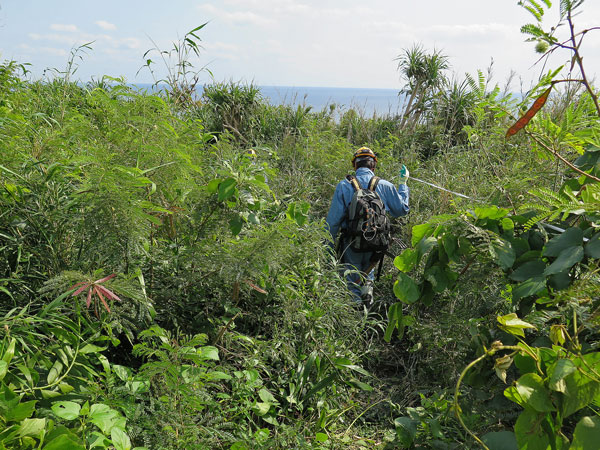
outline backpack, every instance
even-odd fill
[[[354,193],[348,209],[348,226],[345,231],[345,240],[344,244],[349,246],[354,252],[374,252],[373,259],[374,263],[379,259],[380,266],[379,271],[381,270],[381,264],[391,242],[391,228],[389,219],[386,212],[384,203],[376,192],[376,188],[380,178],[375,176],[370,181],[367,189],[362,189],[355,176],[347,175],[347,180],[353,185]]]

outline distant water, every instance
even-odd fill
[[[370,116],[375,113],[380,116],[397,114],[401,105],[401,99],[398,95],[398,90],[392,89],[358,88],[307,87],[275,86],[259,86],[262,96],[269,100],[271,104],[286,104],[311,106],[314,111],[320,111],[333,105],[342,110],[354,109],[365,116]]]
[[[346,111],[352,108],[365,117],[369,117],[375,114],[379,116],[396,115],[402,105],[402,97],[398,96],[398,90],[394,89],[362,88],[309,87],[276,86],[258,86],[263,98],[274,105],[311,106],[313,112],[317,112],[335,105],[337,112]],[[156,86],[148,84],[135,84],[138,88],[156,91]],[[167,87],[160,84],[159,88]],[[202,91],[202,85],[197,90]]]

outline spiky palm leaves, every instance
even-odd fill
[[[448,57],[444,55],[439,51],[435,50],[429,55],[420,44],[415,44],[410,49],[406,49],[395,60],[399,62],[397,68],[402,78],[407,82],[401,92],[410,95],[405,107],[401,124],[403,128],[407,123],[416,124],[424,111],[428,108],[428,104],[447,78],[443,72],[449,68]]]

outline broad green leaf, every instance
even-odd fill
[[[482,440],[487,446],[491,450],[519,450],[517,445],[517,441],[514,433],[509,431],[503,431],[499,432],[491,432],[486,434],[482,436]]]
[[[416,302],[419,298],[419,290],[417,284],[407,275],[399,271],[398,275],[398,279],[395,283],[393,289],[395,295],[403,302],[409,304]]]
[[[524,400],[522,399],[515,386],[509,386],[503,391],[503,395],[509,400],[523,407],[524,407]]]
[[[549,380],[549,388],[555,391],[565,393],[566,389],[566,383],[564,379],[571,374],[577,370],[577,368],[573,362],[569,359],[562,358],[557,361],[557,363],[548,370]]]
[[[431,306],[435,294],[434,292],[431,283],[426,280],[424,280],[421,286],[420,295],[420,300],[423,304],[427,306]]]
[[[450,282],[444,269],[438,265],[433,265],[425,270],[424,278],[430,282],[432,286],[435,293],[441,293],[449,286]]]
[[[519,264],[523,264],[530,261],[534,261],[539,259],[543,256],[541,250],[528,250],[522,254],[517,260],[518,265]]]
[[[460,236],[458,239],[458,254],[462,256],[464,255],[468,255],[471,251],[473,247],[470,241],[464,236]]]
[[[600,368],[600,352],[593,352],[583,356],[585,363],[581,360],[580,356],[572,360],[579,369],[564,378],[566,385],[565,393],[561,405],[561,414],[564,419],[572,414],[590,404],[600,392],[600,383],[596,382],[592,377],[585,375],[589,370],[586,365],[592,367],[597,373]]]
[[[42,389],[40,392],[43,398],[47,400],[50,399],[52,399],[58,397],[62,395],[61,392],[60,392],[56,390],[52,390]]]
[[[223,372],[217,371],[213,371],[206,374],[207,378],[212,381],[221,380],[231,380],[232,378],[231,376]]]
[[[43,448],[43,450],[63,450],[67,449],[72,450],[86,450],[86,448],[79,443],[74,435],[63,434],[48,442]]]
[[[237,215],[229,221],[229,224],[230,230],[234,236],[237,236],[241,231],[243,227],[244,223],[244,221],[242,217],[238,215]]]
[[[596,147],[591,149],[586,149],[583,155],[579,156],[574,162],[577,167],[585,171],[590,169],[597,165],[600,158],[600,153]]]
[[[412,445],[415,439],[417,430],[417,422],[409,417],[399,417],[394,420],[394,424],[397,438],[399,442],[403,447],[408,448]]]
[[[544,271],[546,267],[546,263],[544,261],[537,259],[539,260],[530,261],[523,264],[518,267],[515,271],[510,274],[509,278],[514,281],[522,282],[532,278],[536,278],[542,276]]]
[[[445,437],[442,431],[441,425],[437,419],[433,419],[431,418],[426,420],[426,422],[429,427],[429,431],[432,436],[438,439],[444,439]]]
[[[457,251],[458,249],[458,239],[454,236],[448,233],[446,233],[442,236],[441,241],[442,245],[448,257],[451,261],[455,261],[459,259]]]
[[[517,256],[517,263],[521,264],[530,260],[530,256],[532,256],[534,251],[530,250],[528,240],[522,237],[517,238],[513,237],[507,237],[507,239],[510,243]],[[541,253],[538,249],[536,257],[540,257]]]
[[[600,259],[600,233],[596,233],[585,245],[584,250],[585,248],[585,255],[592,258]]]
[[[525,406],[539,412],[548,412],[553,411],[556,409],[551,400],[549,392],[545,386],[541,377],[534,373],[529,373],[520,377],[516,382],[515,387]]]
[[[563,272],[568,270],[574,265],[579,262],[583,259],[584,251],[582,245],[577,247],[570,247],[562,251],[554,262],[549,266],[545,269],[544,274],[546,276]]]
[[[197,351],[200,357],[205,360],[213,360],[218,361],[219,359],[219,355],[218,350],[216,347],[212,346],[204,346],[200,348]]]
[[[566,249],[572,247],[582,246],[583,242],[583,230],[577,227],[568,228],[564,233],[556,236],[547,242],[543,250],[543,256],[550,257],[556,257]]]
[[[14,356],[15,351],[16,339],[12,338],[7,348],[4,352],[2,356],[2,361],[7,362],[5,363],[10,364],[11,361]]]
[[[266,403],[277,404],[279,403],[275,398],[267,389],[263,388],[259,390],[258,394],[261,400]]]
[[[89,416],[88,415],[89,421],[99,427],[104,434],[109,434],[113,427],[117,426],[123,429],[124,428],[125,420],[118,412],[106,405],[97,403],[91,406]]]
[[[271,403],[261,402],[257,402],[252,408],[257,415],[262,416],[267,415],[272,405]]]
[[[418,257],[419,255],[417,249],[406,249],[394,259],[394,264],[396,268],[402,272],[408,272],[414,269],[418,261]]]
[[[559,291],[567,288],[571,285],[572,281],[569,270],[551,275],[548,279],[548,285],[553,289]]]
[[[111,431],[111,439],[114,446],[116,450],[131,450],[131,442],[129,436],[122,430],[117,427],[113,427]]]
[[[516,302],[520,299],[534,295],[538,293],[546,288],[546,280],[545,276],[535,277],[536,278],[529,279],[519,284],[513,288],[512,293],[513,301]]]
[[[433,237],[430,237],[420,240],[416,246],[416,250],[418,251],[418,260],[432,249],[437,246],[437,239]]]
[[[550,439],[545,429],[552,425],[547,413],[539,413],[529,409],[525,409],[519,416],[515,424],[514,430],[519,450],[548,450],[551,448],[550,443]]]
[[[510,211],[507,209],[498,208],[497,206],[487,206],[485,207],[475,208],[474,212],[477,219],[489,219],[496,220],[504,218]]]
[[[600,417],[596,416],[591,417],[587,416],[580,419],[575,428],[575,431],[573,435],[573,441],[569,450],[585,450],[597,448],[600,442]]]
[[[412,228],[412,232],[411,243],[414,248],[424,237],[429,236],[434,230],[434,225],[427,223],[417,225]]]
[[[51,385],[57,380],[63,368],[63,364],[58,360],[56,360],[54,364],[48,373],[47,380],[47,384]]]
[[[23,437],[24,436],[31,436],[36,437],[40,436],[46,425],[46,418],[41,419],[24,419],[21,424],[18,430],[19,436]]]
[[[2,360],[0,360],[0,381],[2,381],[6,375],[8,371],[8,363]]]
[[[216,193],[219,186],[219,184],[223,181],[220,179],[214,179],[210,181],[207,186],[207,189],[209,193]]]
[[[323,433],[316,433],[315,438],[316,441],[319,442],[323,443],[327,441],[329,438],[327,434]]]
[[[511,334],[524,337],[523,329],[535,329],[535,326],[528,323],[519,319],[516,313],[512,313],[504,316],[498,316],[497,320],[501,329]]]
[[[85,354],[94,353],[105,351],[107,347],[102,347],[91,344],[86,344],[84,347],[79,350],[80,355],[81,354]]]
[[[550,330],[549,337],[550,339],[554,345],[559,345],[559,346],[564,344],[566,340],[566,336],[564,327],[560,325],[551,325]]]
[[[11,421],[20,422],[20,421],[30,417],[34,412],[37,401],[35,400],[25,402],[21,403],[11,408],[6,411],[5,416],[6,421]]]
[[[98,431],[94,431],[88,436],[87,441],[90,449],[99,448],[103,449],[110,448],[111,442],[109,438],[103,434]]]
[[[514,223],[510,218],[506,217],[502,219],[501,224],[502,227],[505,232],[511,231],[514,230],[515,225],[514,224]]]
[[[55,415],[63,419],[68,420],[73,420],[79,417],[79,413],[81,408],[79,404],[71,401],[60,401],[52,404],[51,408]]]
[[[67,394],[73,391],[74,389],[74,387],[65,382],[61,382],[58,386],[62,394]]]
[[[502,269],[506,270],[512,267],[516,259],[516,255],[511,245],[507,240],[501,239],[497,239],[492,243],[493,255],[497,263]]]
[[[132,370],[127,367],[116,364],[112,364],[112,368],[114,372],[120,380],[124,381],[128,381],[128,380],[131,375],[131,371]]]
[[[237,182],[234,178],[227,178],[218,185],[218,200],[223,201],[227,200],[232,197],[235,193]]]
[[[529,354],[521,352],[522,353],[517,353],[514,357],[514,364],[519,370],[521,374],[536,372],[537,369],[535,361]],[[535,350],[533,351],[538,353]]]
[[[288,207],[286,214],[287,218],[296,222],[300,226],[304,225],[308,219],[308,212],[310,208],[310,203],[304,201],[300,202],[292,202]]]

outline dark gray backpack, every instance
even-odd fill
[[[357,252],[373,252],[382,256],[387,252],[391,240],[391,231],[390,222],[386,212],[384,203],[376,192],[376,188],[380,178],[375,176],[370,181],[367,189],[362,189],[356,178],[349,174],[346,179],[351,183],[354,188],[354,194],[348,209],[348,225],[346,232],[345,245],[349,245],[351,249]]]

